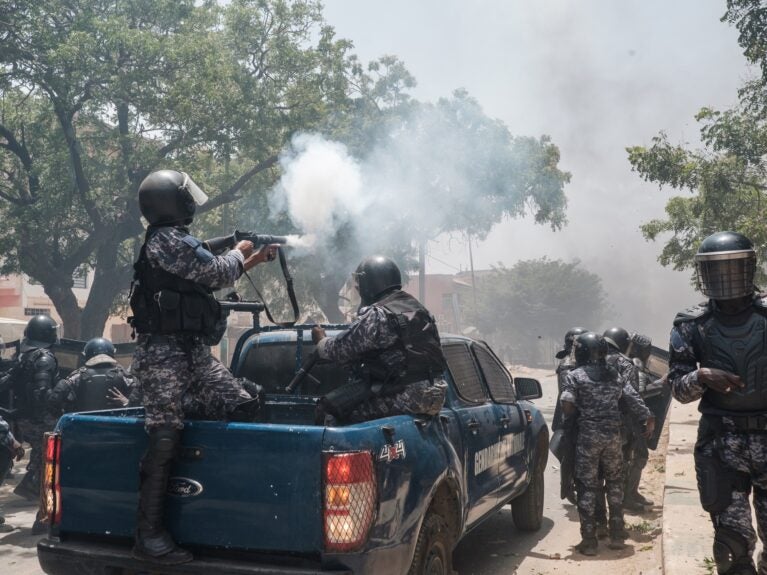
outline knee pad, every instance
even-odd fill
[[[748,551],[748,542],[741,534],[730,528],[721,526],[715,528],[715,535],[713,549],[714,560],[719,572],[724,574],[729,573],[732,568],[739,565],[743,565],[744,562],[750,563],[750,559]]]

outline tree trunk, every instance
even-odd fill
[[[50,298],[62,320],[63,326],[63,336],[72,339],[80,339],[82,310],[79,306],[71,285],[71,274],[68,279],[70,280],[69,285],[62,285],[62,283],[53,281],[46,281],[42,282],[46,294]]]
[[[112,240],[101,245],[96,253],[95,271],[93,281],[87,302],[83,310],[81,324],[81,333],[83,340],[102,336],[114,302],[118,294],[129,289],[132,270],[131,266],[119,263],[114,254],[120,250],[114,244],[119,244],[121,240]]]

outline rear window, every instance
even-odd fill
[[[505,368],[498,363],[491,353],[484,348],[478,345],[474,345],[473,348],[493,400],[500,403],[512,403],[516,401],[516,397],[511,378]]]
[[[249,349],[239,374],[240,377],[245,377],[264,387],[266,393],[273,394],[285,394],[285,388],[291,380],[296,372],[296,341],[286,341],[285,342],[255,343]],[[303,395],[319,396],[324,395],[348,381],[349,372],[344,368],[332,363],[316,364],[300,389]],[[302,361],[314,350],[314,345],[309,342],[302,345]],[[313,382],[311,377],[316,378],[320,383]]]
[[[469,349],[466,345],[459,343],[455,344],[448,344],[443,346],[443,351],[458,394],[464,399],[476,403],[481,403],[488,400],[488,396],[482,384],[479,372]]]

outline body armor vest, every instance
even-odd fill
[[[146,254],[146,246],[153,234],[162,229],[149,227],[138,260],[134,265],[134,280],[131,291],[130,302],[133,315],[128,321],[138,334],[158,334],[162,335],[185,334],[213,337],[218,333],[219,323],[222,317],[220,307],[210,288],[196,282],[185,279],[150,264]],[[188,235],[189,242],[185,241],[185,249],[189,249],[192,257],[193,241],[198,247],[202,243]]]
[[[102,365],[104,366],[88,367],[82,372],[73,407],[73,411],[91,411],[115,408],[115,403],[108,398],[110,389],[117,388],[124,396],[129,397],[130,391],[124,379],[122,368],[115,365]]]
[[[700,337],[700,330],[696,330],[697,342],[701,360],[699,366],[722,369],[740,376],[745,385],[744,389],[736,389],[727,394],[707,389],[701,401],[701,411],[723,415],[734,414],[762,413],[767,412],[767,318],[763,312],[752,306],[743,314],[733,318],[727,318],[715,313],[707,317],[703,325],[705,336]]]
[[[402,385],[422,380],[442,378],[446,363],[441,346],[435,319],[417,299],[404,291],[398,290],[374,304],[384,309],[387,317],[399,337],[396,343],[389,348],[366,354],[364,361],[372,376],[376,381]],[[405,354],[405,369],[403,374],[392,374],[389,369],[379,358],[384,352],[401,349]]]

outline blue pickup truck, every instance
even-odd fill
[[[346,381],[345,371],[331,364],[317,365],[293,394],[286,394],[285,387],[312,346],[301,329],[245,333],[239,341],[232,364],[233,373],[256,380],[267,388],[267,400],[258,423],[187,421],[183,437],[183,447],[170,480],[166,522],[176,541],[195,552],[192,564],[162,568],[162,573],[227,574],[294,574],[342,573],[450,575],[453,546],[469,531],[510,502],[515,523],[521,530],[537,530],[542,522],[544,475],[548,452],[548,428],[539,410],[529,401],[541,397],[541,386],[535,379],[512,378],[487,344],[460,336],[443,336],[449,391],[443,411],[435,418],[396,416],[347,426],[329,427],[315,424],[316,398]],[[135,560],[131,554],[138,486],[138,464],[147,442],[140,408],[64,415],[46,439],[43,508],[51,520],[49,535],[37,544],[42,570],[51,575],[158,573],[158,568]]]

